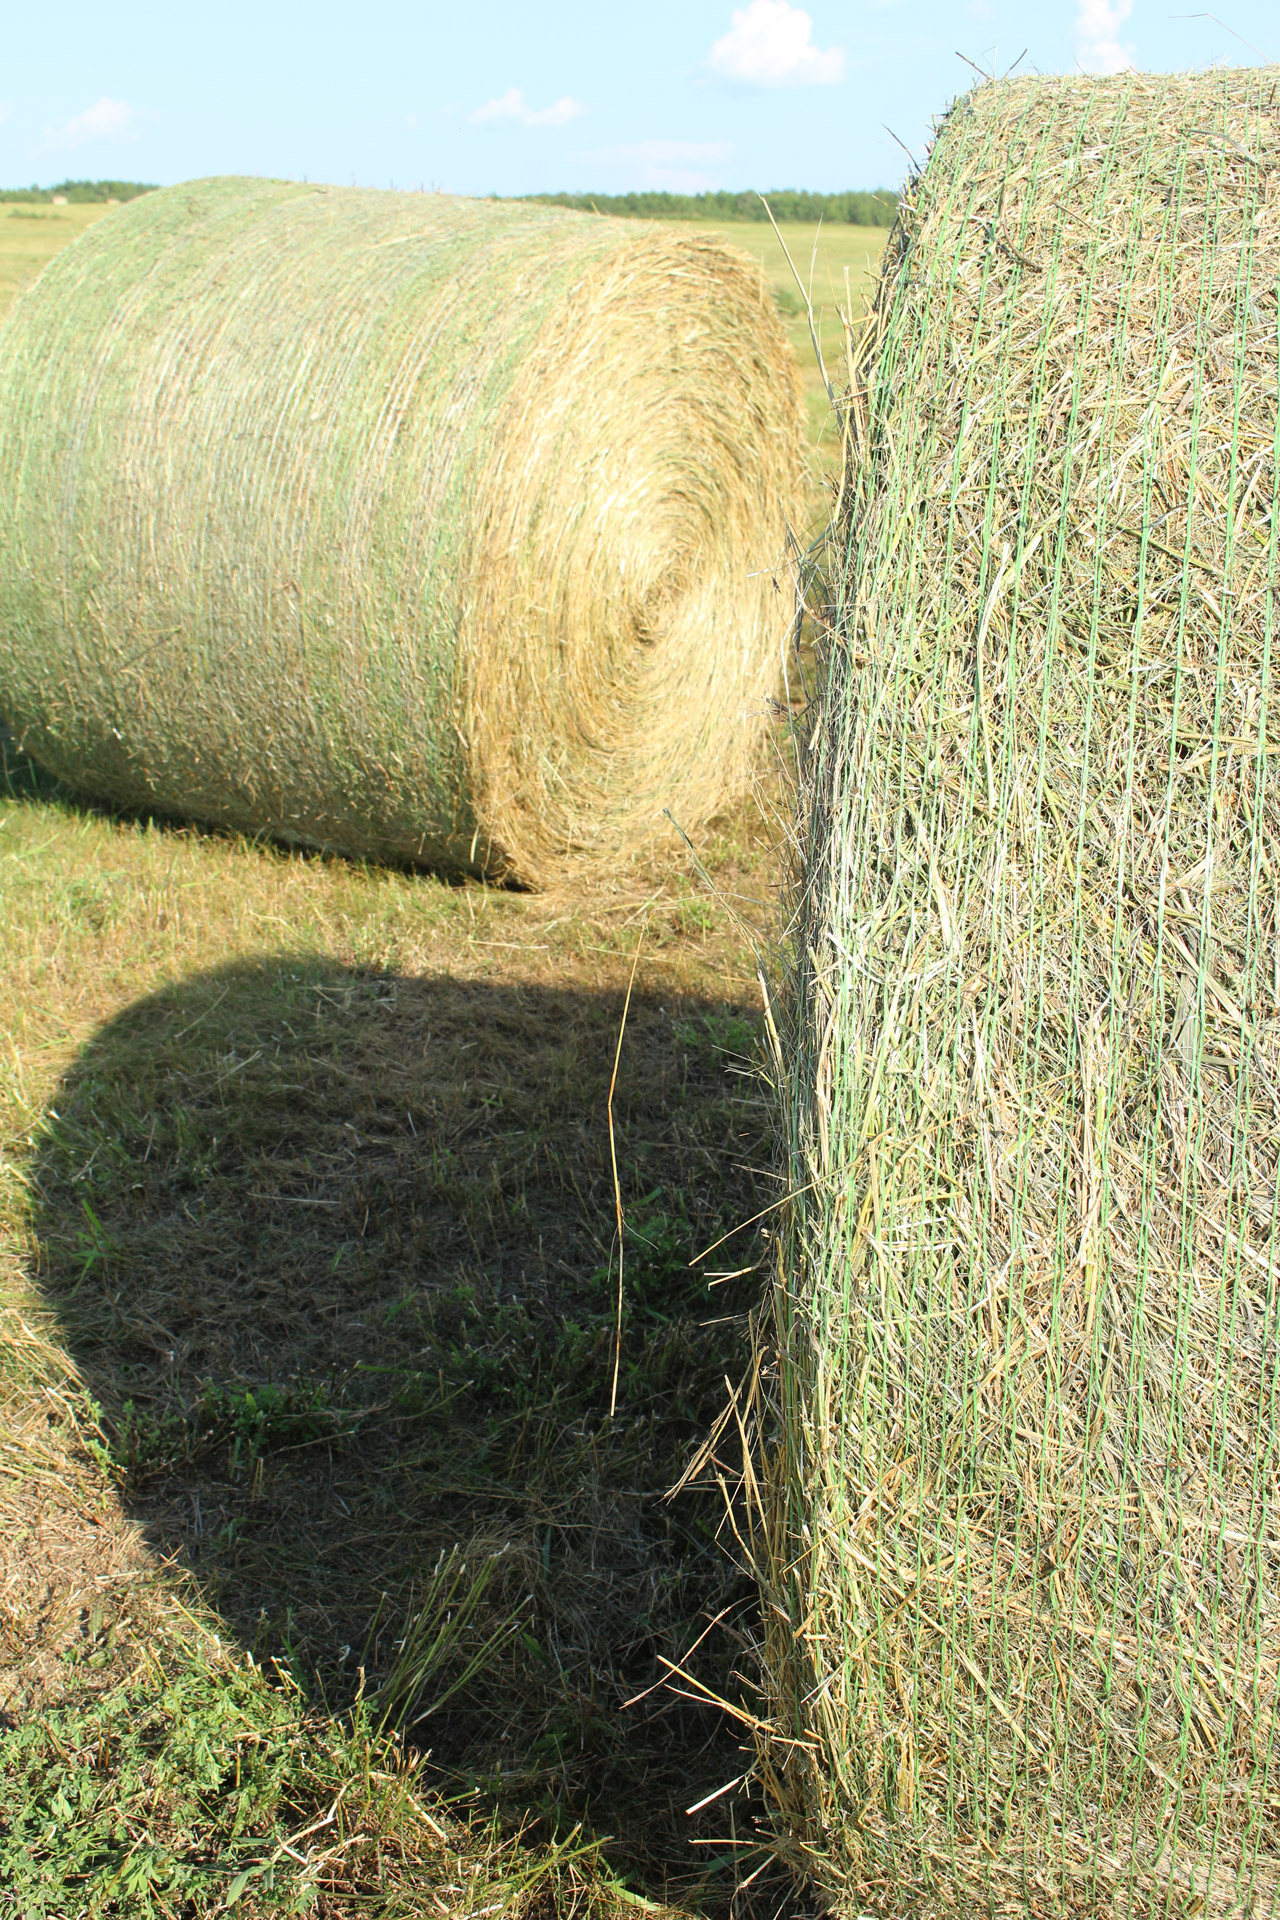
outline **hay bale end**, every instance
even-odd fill
[[[756,268],[706,237],[539,207],[240,179],[213,179],[152,193],[110,214],[53,261],[0,327],[0,709],[26,747],[62,777],[112,803],[161,809],[305,843],[539,881],[643,847],[664,830],[664,806],[689,826],[707,818],[743,785],[769,691],[781,623],[766,568],[798,507],[805,456],[797,374]]]

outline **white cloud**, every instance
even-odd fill
[[[844,78],[845,56],[842,48],[819,49],[812,44],[812,20],[807,11],[789,4],[789,0],[750,0],[746,8],[732,12],[730,31],[712,46],[709,61],[710,69],[724,78],[753,85],[836,84]]]
[[[526,127],[563,126],[586,111],[582,103],[566,95],[545,109],[534,110],[528,106],[520,88],[509,88],[505,93],[491,100],[468,116],[472,124],[483,124],[504,120],[513,120]]]
[[[1080,66],[1087,71],[1102,74],[1114,74],[1131,69],[1135,46],[1119,41],[1119,35],[1132,10],[1133,0],[1078,0],[1076,20],[1077,56]]]
[[[137,117],[135,108],[104,96],[92,106],[75,116],[59,129],[51,130],[46,136],[46,145],[53,147],[76,148],[95,141],[117,138],[130,130]]]
[[[663,140],[651,140],[635,144],[600,148],[574,156],[622,178],[625,190],[646,189],[693,193],[710,190],[721,184],[719,174],[706,169],[720,167],[731,159],[734,149],[731,142],[687,142]]]

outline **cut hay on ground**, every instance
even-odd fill
[[[774,673],[780,622],[768,568],[799,495],[804,450],[797,373],[758,270],[717,242],[652,226],[526,206],[223,178],[153,193],[110,215],[52,262],[0,329],[0,710],[27,749],[85,792],[303,842],[539,880],[576,861],[610,858],[655,838],[666,806],[687,826],[704,820],[742,785]]]
[[[812,731],[795,939],[788,1115],[792,1203],[776,1289],[777,1392],[763,1521],[775,1735],[765,1758],[786,1847],[834,1896],[841,1914],[1273,1914],[1280,1882],[1278,1375],[1280,1312],[1280,746],[1276,623],[1280,71],[1029,81],[984,85],[952,111],[902,210],[853,402],[860,456],[840,546],[829,676]]]

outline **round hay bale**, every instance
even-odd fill
[[[111,214],[52,262],[0,329],[0,706],[25,748],[87,793],[305,843],[541,881],[574,862],[613,859],[655,838],[666,806],[687,826],[710,816],[744,781],[781,625],[766,568],[800,496],[804,451],[798,376],[757,267],[714,241],[679,230],[536,207],[246,179],[211,179],[145,196]]]
[[[829,668],[809,736],[785,1082],[790,1195],[775,1294],[760,1541],[773,1728],[763,1753],[785,1851],[827,1889],[841,1915],[1272,1915],[1280,1902],[1280,1373],[1280,704],[1278,694],[1280,71],[985,84],[952,110],[904,204],[851,396],[858,448],[834,574]]]

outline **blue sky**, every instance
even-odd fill
[[[210,173],[255,173],[377,185],[432,186],[465,193],[665,187],[870,187],[899,181],[907,161],[886,127],[917,155],[925,149],[932,119],[973,75],[956,54],[1003,69],[1020,55],[1043,71],[1181,68],[1280,60],[1280,11],[1272,0],[1221,0],[1217,20],[1180,0],[952,0],[645,0],[450,1],[370,0],[359,10],[332,0],[224,0],[216,7],[130,0],[105,7],[66,0],[53,18],[27,6],[9,17],[0,54],[0,187],[84,177],[140,178],[165,183]]]

